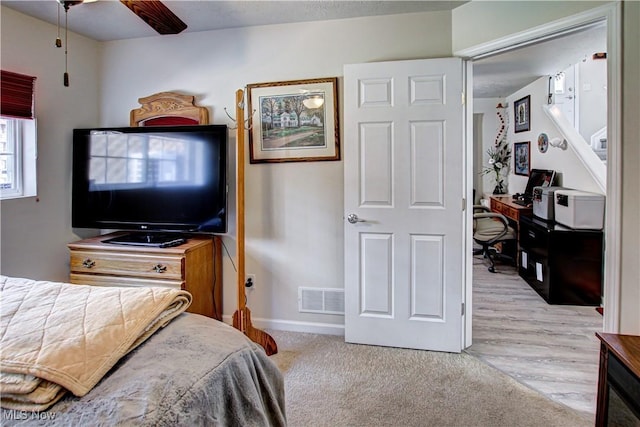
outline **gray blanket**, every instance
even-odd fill
[[[45,412],[37,413],[3,410],[0,425],[118,426],[286,426],[283,376],[261,348],[235,329],[221,322],[197,314],[184,313],[162,330],[158,331],[145,343],[124,358],[85,397],[79,398],[69,395]]]

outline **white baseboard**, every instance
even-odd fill
[[[304,322],[285,320],[272,319],[252,318],[252,322],[255,327],[262,329],[268,329],[295,332],[310,333],[330,335],[344,336],[344,325],[338,324],[319,323],[311,322]],[[232,315],[223,315],[223,321],[228,324],[232,324]]]

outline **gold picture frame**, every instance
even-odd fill
[[[253,112],[250,122],[249,141],[250,163],[269,163],[340,160],[339,113],[337,91],[337,77],[252,84],[247,85],[248,93],[248,111]]]

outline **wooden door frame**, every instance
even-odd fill
[[[619,333],[620,320],[621,234],[620,230],[622,205],[622,149],[620,139],[622,134],[621,121],[621,53],[622,27],[621,4],[617,2],[599,7],[521,32],[455,52],[453,56],[459,56],[469,61],[468,81],[472,81],[472,64],[473,60],[529,44],[538,40],[599,21],[605,21],[607,25],[607,85],[608,89],[607,98],[608,107],[607,116],[607,185],[605,227],[604,281],[606,285],[603,290],[604,304],[603,331],[614,333]],[[468,259],[467,268],[466,290],[465,294],[468,305],[467,313],[471,313],[470,305],[472,288],[471,279],[471,252],[466,250],[465,255]],[[465,346],[471,346],[471,314],[465,324]],[[467,141],[472,141],[472,126],[467,124]],[[467,108],[472,110],[472,99],[468,96]],[[469,156],[473,149],[467,149],[468,162],[474,160]],[[467,172],[471,170],[468,163]]]

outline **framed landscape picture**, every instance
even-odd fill
[[[514,143],[514,147],[513,151],[514,155],[514,173],[517,175],[529,176],[530,172],[530,141],[520,142]]]
[[[339,128],[337,88],[337,77],[316,79],[253,84],[248,85],[248,109],[253,113],[249,137],[250,163],[265,163],[334,160],[340,160]]]
[[[514,102],[514,124],[515,128],[514,130],[516,133],[530,130],[530,96],[526,96]]]

